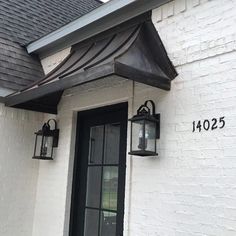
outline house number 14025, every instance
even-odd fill
[[[203,121],[200,120],[196,122],[197,121],[193,121],[193,128],[192,132],[196,132],[198,129],[198,132],[201,132],[202,130],[203,129],[207,131],[209,130],[222,129],[225,125],[225,117],[219,117],[221,118],[216,119],[218,118],[213,118],[210,120],[206,119]]]

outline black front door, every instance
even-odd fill
[[[78,123],[74,172],[71,210],[70,233],[71,236],[123,236],[123,230],[124,200],[125,178],[127,119],[127,103],[123,103],[117,105],[81,112],[78,115]]]

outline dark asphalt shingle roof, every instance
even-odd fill
[[[12,0],[2,1],[0,0],[0,87],[16,90],[20,89],[33,82],[43,77],[43,71],[41,65],[37,57],[28,55],[25,46],[31,42],[57,29],[89,12],[100,5],[96,0]]]

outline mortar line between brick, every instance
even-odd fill
[[[219,57],[223,55],[234,53],[236,52],[236,50],[233,50],[229,52],[226,52],[214,55],[215,56],[211,56],[204,58],[198,59],[193,61],[178,65],[175,66],[175,68],[181,67],[187,65],[197,62],[201,62],[205,60],[211,59],[217,57]]]

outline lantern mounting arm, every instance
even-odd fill
[[[57,127],[57,121],[54,119],[49,119],[46,124],[50,127],[50,124],[49,124],[52,120],[54,122],[55,128],[54,128],[56,131]]]
[[[148,103],[150,103],[152,107],[152,115],[153,115],[157,114],[155,112],[155,103],[151,100],[147,100],[146,102],[145,100],[144,106],[148,108]]]
[[[146,100],[144,104],[139,107],[137,111],[137,114],[142,114],[144,113],[154,116],[156,115],[155,110],[155,103],[151,100]],[[151,108],[148,106],[148,102],[149,103],[151,104]],[[151,115],[151,110],[152,108],[152,113]]]

